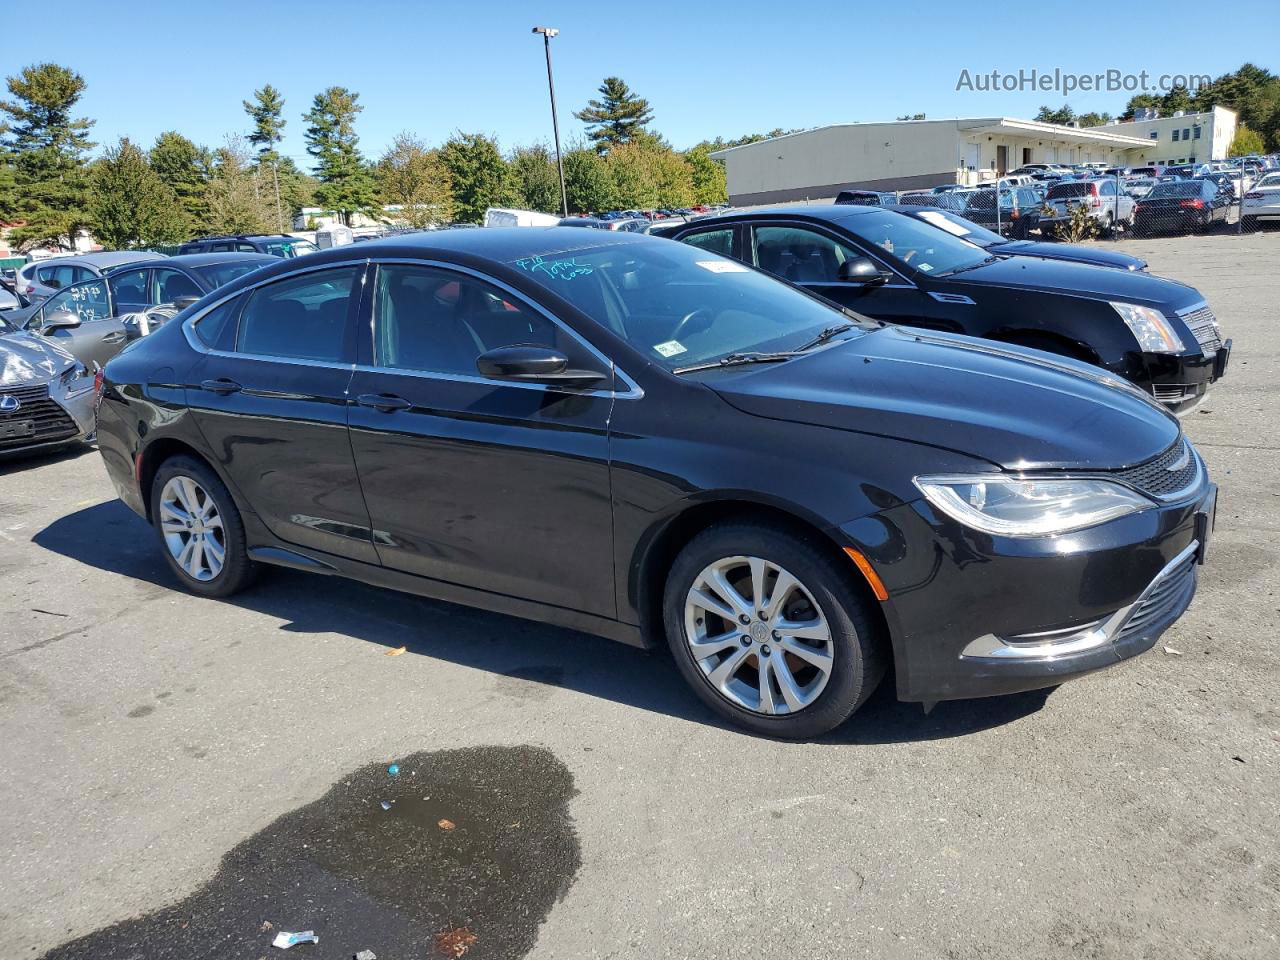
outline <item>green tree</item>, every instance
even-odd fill
[[[898,116],[896,119],[899,121],[922,121],[926,119],[926,116],[923,112],[914,114]]]
[[[1185,86],[1175,86],[1160,99],[1160,110],[1163,115],[1168,116],[1180,110],[1184,111],[1194,109],[1190,93]]]
[[[611,171],[602,157],[591,148],[581,147],[569,150],[563,157],[566,182],[566,190],[570,212],[575,213],[601,212],[619,207],[616,190]]]
[[[205,196],[207,204],[206,228],[211,232],[219,234],[259,233],[270,231],[275,220],[274,198],[268,198],[251,156],[240,138],[229,138],[227,145],[215,152],[213,174],[208,183]]]
[[[711,147],[704,143],[687,150],[683,158],[690,168],[694,203],[711,204],[727,202],[728,197],[725,167],[723,163],[710,157]]]
[[[694,202],[691,168],[678,154],[656,142],[635,141],[613,147],[605,160],[616,192],[615,202],[618,206],[629,209],[670,208],[685,208]]]
[[[1132,120],[1138,109],[1158,109],[1160,105],[1160,98],[1152,94],[1144,93],[1135,95],[1129,99],[1121,116],[1121,120]]]
[[[89,208],[95,237],[106,247],[119,249],[181,242],[190,238],[190,224],[174,192],[150,166],[145,153],[125,137],[115,146],[107,149],[102,157],[92,166]]]
[[[533,146],[516,148],[510,157],[510,167],[516,202],[525,209],[557,214],[561,212],[561,198],[558,172],[554,157],[546,145],[538,144]]]
[[[287,221],[292,221],[292,211],[286,216],[286,205],[281,187],[280,158],[276,146],[282,139],[286,122],[283,118],[284,99],[280,92],[269,83],[254,92],[254,99],[243,101],[243,107],[253,123],[253,128],[246,139],[257,149],[257,165],[263,178],[270,181],[276,208],[276,229],[280,232],[286,231]]]
[[[441,147],[440,158],[449,173],[452,182],[456,216],[464,222],[481,222],[486,208],[508,206],[516,202],[510,171],[494,138],[481,134],[469,134],[459,132]]]
[[[205,192],[212,165],[211,153],[175,131],[166,131],[158,137],[148,156],[151,169],[173,192],[188,221],[191,231],[203,229],[207,212]]]
[[[1237,157],[1262,154],[1266,148],[1262,135],[1241,123],[1237,128],[1228,150],[1228,157]]]
[[[1055,110],[1046,105],[1041,106],[1034,119],[1040,122],[1051,123],[1061,125],[1067,125],[1077,119],[1074,111],[1069,105],[1064,103],[1061,107]]]
[[[595,145],[598,152],[607,153],[611,148],[631,141],[653,118],[653,113],[648,101],[635,95],[619,77],[606,77],[599,89],[600,99],[593,99],[581,110],[575,112],[574,116],[588,125],[587,136]]]
[[[1089,112],[1079,115],[1078,120],[1081,127],[1096,127],[1112,123],[1114,119],[1110,113]]]
[[[319,204],[338,213],[342,222],[349,225],[354,213],[372,211],[376,204],[376,187],[372,175],[358,149],[358,137],[354,130],[355,117],[364,109],[358,102],[358,94],[342,87],[331,87],[315,96],[312,108],[304,117],[307,123],[306,138],[308,153],[316,158],[315,173],[320,183],[315,192]]]
[[[389,215],[412,226],[420,228],[433,224],[452,221],[453,215],[453,198],[449,172],[436,150],[429,150],[423,141],[407,133],[401,133],[395,137],[391,146],[378,161],[374,171],[383,204],[401,207],[399,213]]]
[[[72,248],[78,233],[87,226],[89,181],[84,155],[94,144],[86,137],[92,121],[73,117],[73,110],[83,93],[86,83],[80,75],[57,64],[45,63],[24,68],[18,75],[6,79],[11,99],[0,101],[0,110],[5,116],[1,145],[13,166],[12,216],[23,223],[12,231],[10,241],[22,249],[48,244]]]

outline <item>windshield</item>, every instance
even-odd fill
[[[889,211],[878,210],[840,220],[840,225],[849,232],[866,242],[875,245],[903,266],[929,274],[941,274],[978,265],[987,259],[985,252],[978,246],[905,215]]]
[[[511,264],[626,341],[650,360],[670,369],[716,360],[734,353],[785,351],[801,346],[829,327],[853,322],[853,317],[739,262],[696,247],[653,240],[645,243],[623,243],[515,260]]]
[[[950,234],[984,247],[1007,242],[1005,238],[998,234],[949,211],[938,209],[930,209],[914,214],[916,218]]]
[[[309,241],[297,238],[282,238],[259,241],[264,252],[276,257],[291,258],[318,251],[318,247]]]
[[[1192,181],[1177,181],[1160,183],[1156,185],[1148,196],[1152,199],[1163,197],[1192,197],[1200,195],[1202,188],[1200,182]]]
[[[247,260],[225,263],[212,264],[194,268],[197,273],[208,283],[210,291],[224,285],[244,275],[260,268],[270,261]]]

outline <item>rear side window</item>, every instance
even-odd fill
[[[733,232],[732,228],[709,230],[682,237],[681,241],[692,246],[726,256],[733,256]]]
[[[240,319],[236,343],[237,352],[262,356],[341,362],[345,358],[347,319],[358,266],[351,266],[305,274],[285,279],[260,288],[251,293]]]
[[[243,303],[244,296],[233,298],[204,314],[192,327],[198,338],[210,347],[221,348],[227,345],[230,338],[228,332]]]

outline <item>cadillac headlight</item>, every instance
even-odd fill
[[[921,476],[913,481],[930,503],[951,518],[969,527],[992,534],[1013,537],[1042,537],[1058,535],[1091,526],[1154,506],[1153,502],[1125,486],[1102,479],[1026,479],[994,475],[990,476]]]
[[[1144,352],[1157,353],[1180,353],[1184,348],[1183,342],[1168,320],[1160,311],[1147,307],[1121,302],[1109,303],[1120,315],[1135,337]]]

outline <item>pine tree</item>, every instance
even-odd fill
[[[463,221],[480,223],[487,208],[495,206],[508,206],[516,200],[512,186],[509,169],[494,139],[485,135],[458,133],[441,148],[440,157],[452,180],[456,216]]]
[[[205,193],[212,166],[212,154],[205,148],[199,147],[190,140],[175,131],[166,131],[158,137],[148,156],[151,169],[174,193],[192,231],[204,230],[207,214]]]
[[[13,166],[12,217],[24,223],[13,230],[9,240],[21,249],[50,244],[73,249],[77,234],[86,226],[89,179],[84,156],[94,145],[86,135],[93,122],[85,118],[73,118],[72,111],[85,89],[85,80],[74,72],[57,64],[45,63],[24,68],[17,76],[7,78],[10,100],[0,101],[0,111],[8,115],[1,143]]]
[[[282,116],[285,100],[278,90],[267,83],[263,88],[256,90],[253,101],[243,101],[243,107],[255,126],[246,139],[257,149],[257,164],[262,180],[270,182],[276,209],[276,230],[284,233],[287,226],[285,204],[281,189],[280,158],[276,145],[282,140],[285,121]],[[292,221],[292,210],[287,220]]]
[[[612,147],[629,142],[653,119],[653,113],[647,100],[637,97],[619,77],[607,77],[598,89],[602,98],[590,100],[587,106],[573,115],[588,124],[587,135],[595,144],[598,152],[607,153]]]
[[[373,178],[358,148],[358,137],[354,131],[355,117],[364,108],[358,104],[358,94],[341,87],[332,87],[315,96],[312,108],[304,117],[308,124],[306,135],[308,153],[316,158],[315,173],[321,184],[315,191],[317,201],[323,206],[338,213],[342,222],[349,225],[353,214],[371,210],[377,205],[376,188]]]
[[[144,152],[125,138],[116,147],[108,148],[92,168],[89,208],[95,236],[105,247],[123,249],[132,247],[179,243],[190,238],[190,226],[174,192],[150,166]]]

